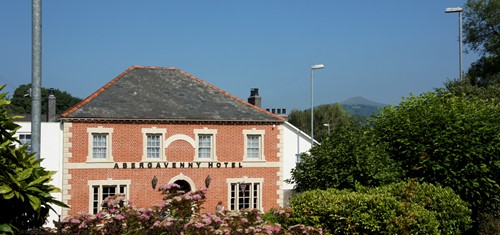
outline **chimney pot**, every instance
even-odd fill
[[[261,98],[258,93],[258,88],[251,88],[250,93],[250,98],[249,96],[248,101],[249,103],[258,107],[261,107]]]
[[[50,87],[49,92],[47,106],[47,120],[48,122],[52,122],[56,120],[56,98],[54,94],[54,89]]]

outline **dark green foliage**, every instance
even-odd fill
[[[467,73],[468,80],[470,81],[470,84],[474,86],[485,87],[496,84],[500,84],[500,55],[498,56],[484,56],[477,61],[472,63]]]
[[[315,140],[322,141],[328,138],[329,135],[335,133],[336,130],[342,126],[352,123],[353,121],[350,116],[343,108],[340,104],[329,104],[325,105],[321,105],[314,108],[314,135]],[[291,124],[308,134],[311,132],[311,110],[309,109],[304,111],[294,110],[288,115],[288,120]],[[328,133],[329,128],[323,125],[328,123],[330,126],[330,133]]]
[[[500,82],[494,83],[487,86],[481,86],[475,85],[474,81],[471,81],[469,74],[462,80],[457,80],[449,81],[445,83],[446,90],[457,96],[472,97],[474,98],[491,99],[495,102],[500,102]],[[437,90],[437,93],[443,93],[443,90]],[[500,72],[497,76],[500,78]]]
[[[354,116],[358,116],[362,117],[367,118],[374,114],[378,113],[380,111],[380,107],[370,105],[358,104],[342,104],[343,108],[345,109],[347,113]]]
[[[471,85],[476,86],[486,87],[490,85],[500,83],[500,14],[498,14],[500,7],[500,0],[468,0],[464,10],[464,43],[469,46],[472,50],[481,54],[480,58],[472,64],[467,73],[467,79]]]
[[[465,232],[471,225],[470,211],[467,207],[467,203],[463,201],[451,190],[428,184],[419,184],[414,182],[393,184],[376,189],[363,189],[359,192],[333,189],[309,191],[298,195],[290,201],[294,212],[291,220],[307,225],[323,227],[327,232],[334,234],[459,234]]]
[[[373,125],[381,141],[387,144],[387,151],[393,159],[399,162],[405,171],[407,177],[417,179],[422,182],[429,182],[451,187],[464,200],[468,202],[473,210],[473,217],[477,223],[477,216],[482,212],[497,212],[500,206],[500,103],[475,97],[466,98],[449,94],[426,93],[418,97],[410,97],[401,102],[398,108],[391,107],[386,109],[374,119]]]
[[[357,184],[368,186],[377,186],[386,184],[397,181],[402,176],[402,172],[398,165],[394,162],[384,150],[383,145],[379,144],[368,128],[362,128],[352,125],[346,125],[336,129],[335,135],[333,135],[319,146],[315,146],[311,151],[312,155],[305,154],[301,156],[301,160],[292,171],[292,177],[291,182],[296,183],[295,188],[298,192],[314,189],[325,189],[329,188],[346,189],[354,189]]]
[[[473,51],[499,56],[500,54],[500,14],[498,14],[500,7],[500,0],[468,0],[464,9],[464,31],[465,37],[464,41]]]
[[[14,92],[9,109],[15,114],[31,114],[31,97],[27,96],[30,93],[29,90],[31,88],[31,84],[23,84],[18,87]],[[54,95],[56,98],[56,113],[59,114],[65,111],[73,106],[77,103],[81,101],[81,99],[73,96],[65,91],[61,91],[58,89],[54,89]],[[47,113],[47,98],[49,94],[49,89],[43,88],[42,86],[41,91],[42,101],[41,99],[42,107],[42,113]]]
[[[13,122],[14,118],[8,117],[7,106],[11,102],[5,99],[5,93],[0,94],[0,157],[0,233],[4,234],[12,234],[18,231],[39,228],[44,224],[49,212],[52,208],[52,204],[62,206],[66,206],[57,200],[49,194],[60,190],[52,185],[47,184],[51,181],[52,176],[55,172],[47,171],[39,165],[42,160],[36,160],[34,153],[28,154],[25,146],[16,149],[15,143],[19,141],[13,136],[19,126]],[[5,87],[1,85],[0,90]]]

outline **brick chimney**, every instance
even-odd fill
[[[56,98],[54,94],[54,89],[50,88],[49,91],[47,106],[47,122],[53,122],[55,121],[57,117],[56,112]]]
[[[248,102],[253,105],[260,107],[261,107],[261,97],[260,97],[258,92],[258,88],[251,88],[250,93],[250,97],[248,98]]]

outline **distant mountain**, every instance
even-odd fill
[[[378,103],[364,98],[359,96],[356,96],[340,102],[341,105],[365,105],[379,107],[383,107],[387,106],[386,104]]]
[[[359,97],[353,97],[341,102],[340,103],[349,114],[354,115],[358,115],[364,117],[369,117],[373,114],[378,113],[380,108],[387,106],[386,104],[379,103],[357,96]]]

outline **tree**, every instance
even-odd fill
[[[469,78],[473,83],[473,85],[484,86],[500,82],[500,14],[498,14],[500,7],[500,0],[468,0],[468,1],[465,7],[464,16],[465,20],[464,27],[465,36],[464,43],[466,44],[474,51],[482,54],[482,57],[472,64],[468,72]]]
[[[464,16],[465,19],[464,28],[465,37],[464,42],[474,51],[482,53],[483,55],[488,54],[496,56],[500,56],[500,16],[498,12],[500,8],[500,0],[468,0],[465,7]]]
[[[405,171],[406,177],[415,178],[421,181],[450,187],[466,201],[470,204],[473,212],[473,219],[478,222],[478,216],[484,212],[496,213],[500,207],[500,156],[500,104],[491,100],[472,97],[455,96],[451,94],[440,94],[428,92],[416,97],[410,97],[402,101],[398,107],[385,108],[373,121],[374,130],[380,140],[387,145],[386,151],[390,154],[391,158],[399,162]]]
[[[23,84],[18,87],[14,92],[14,94],[11,100],[11,106],[9,107],[12,113],[19,114],[31,114],[31,101],[30,92],[31,84]],[[53,92],[57,100],[56,105],[56,113],[59,114],[65,111],[73,106],[77,103],[81,101],[81,99],[73,96],[65,91],[61,91],[58,89],[54,89]],[[49,94],[50,90],[42,87],[41,89],[42,103],[42,113],[47,113],[47,98]]]
[[[484,92],[494,95],[485,96],[489,98],[499,98],[498,88],[500,83],[500,14],[498,14],[500,7],[500,0],[468,0],[464,8],[464,32],[465,36],[464,43],[473,51],[480,53],[481,57],[476,62],[472,63],[466,74],[462,80],[449,81],[445,85],[448,90],[455,94],[462,95],[461,91],[470,96],[479,95],[483,97]],[[488,91],[491,87],[492,91]],[[481,89],[476,89],[478,87]]]
[[[13,121],[16,117],[9,117],[7,109],[10,102],[5,99],[6,93],[0,94],[0,169],[0,234],[13,234],[18,233],[23,230],[38,228],[44,224],[49,212],[52,208],[52,204],[66,207],[66,205],[52,197],[50,193],[59,191],[55,186],[49,184],[52,176],[55,172],[48,171],[39,165],[42,160],[36,160],[34,153],[29,154],[26,150],[27,146],[16,147],[16,143],[20,142],[13,136],[19,127]],[[1,91],[4,86],[0,86]]]
[[[445,82],[445,86],[446,90],[438,89],[435,91],[439,94],[445,94],[449,92],[457,96],[471,97],[473,98],[490,99],[496,102],[500,102],[500,82],[486,86],[480,86],[474,85],[474,79],[470,79],[469,80],[470,76],[466,76],[464,80],[456,80]]]
[[[354,119],[347,113],[341,105],[336,103],[337,104],[331,104],[321,105],[314,108],[314,138],[320,141],[324,140],[332,133],[342,126],[352,123]],[[301,130],[306,133],[310,133],[311,129],[310,127],[311,119],[311,111],[312,110],[308,109],[303,111],[297,110],[292,110],[288,117],[288,121],[295,126]],[[329,128],[325,127],[324,124],[330,124]],[[330,133],[327,132],[330,130]]]
[[[379,186],[394,182],[400,179],[402,172],[398,165],[390,159],[388,154],[384,152],[383,145],[378,144],[368,127],[360,128],[351,124],[343,126],[337,129],[335,133],[325,140],[322,144],[311,149],[311,154],[305,154],[301,156],[301,160],[292,171],[292,178],[290,182],[295,184],[295,190],[300,192],[315,189],[326,189],[330,188],[343,189],[354,189],[356,185],[371,186]]]

